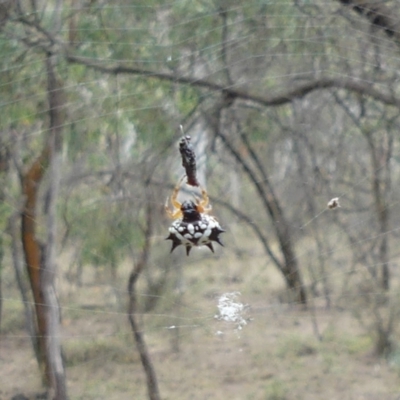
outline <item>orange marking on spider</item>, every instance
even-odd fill
[[[207,215],[212,209],[209,203],[209,198],[206,190],[201,187],[201,199],[183,201],[182,203],[178,201],[178,196],[184,176],[174,188],[170,199],[173,209],[171,210],[168,205],[168,197],[165,206],[166,213],[169,217],[175,220],[169,228],[170,235],[165,239],[172,240],[172,245],[171,252],[179,245],[185,245],[188,256],[192,247],[204,245],[208,247],[214,252],[212,244],[213,240],[223,246],[219,236],[224,231],[214,216]]]

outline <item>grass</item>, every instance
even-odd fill
[[[71,367],[78,366],[85,363],[90,362],[96,363],[105,360],[114,362],[118,364],[124,364],[137,363],[139,359],[137,354],[134,350],[132,341],[120,335],[117,335],[109,337],[95,337],[92,339],[75,339],[66,341],[64,347],[66,366]],[[128,351],[129,347],[132,351]]]
[[[396,352],[388,364],[371,356],[372,340],[360,328],[350,312],[335,309],[325,310],[316,302],[315,315],[294,306],[290,306],[279,301],[285,289],[281,277],[273,267],[267,264],[261,250],[238,259],[220,249],[216,256],[206,252],[196,252],[190,257],[174,255],[176,264],[171,270],[168,288],[161,295],[155,309],[139,317],[157,374],[163,400],[210,399],[251,400],[280,400],[340,398],[347,399],[369,398],[390,399],[399,391],[400,358]],[[63,319],[62,332],[68,379],[68,389],[71,400],[86,399],[147,399],[145,378],[125,312],[126,296],[126,281],[131,263],[127,263],[119,270],[119,280],[111,284],[105,279],[98,283],[89,267],[84,287],[72,288],[70,283],[61,279],[59,283]],[[17,393],[37,393],[41,391],[35,362],[29,341],[23,329],[23,312],[16,289],[9,285],[6,296],[10,301],[5,301],[0,341],[0,386],[3,392],[0,398],[10,398]],[[248,323],[239,332],[234,324],[216,319],[218,298],[222,293],[241,292],[237,300],[249,306],[245,315]],[[137,288],[142,301],[148,294],[143,276]],[[315,335],[315,320],[321,335],[321,342]],[[111,301],[109,293],[116,294],[118,301]]]
[[[277,357],[287,358],[291,357],[296,358],[300,357],[313,355],[317,352],[318,344],[315,338],[309,337],[302,337],[298,335],[294,334],[289,334],[281,338],[278,344],[276,353]]]
[[[288,399],[288,389],[286,384],[280,380],[274,379],[273,378],[272,382],[268,383],[265,388],[264,392],[263,399],[268,400],[284,400]]]
[[[11,334],[16,334],[20,332],[25,326],[23,305],[20,300],[14,299],[6,302],[7,308],[6,307],[7,312],[2,312],[1,326],[1,330],[2,334],[10,335]]]

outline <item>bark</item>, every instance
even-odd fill
[[[136,284],[143,269],[147,266],[150,253],[150,243],[152,232],[152,215],[153,211],[150,200],[147,206],[147,217],[145,233],[145,243],[140,258],[135,264],[129,278],[128,287],[129,298],[128,313],[129,320],[141,361],[146,377],[149,400],[160,400],[161,398],[159,393],[157,377],[155,371],[142,331],[141,331],[137,317],[137,305]]]
[[[64,123],[64,117],[62,111],[64,102],[62,88],[55,75],[53,56],[48,55],[47,62],[49,113],[50,126],[48,139],[40,155],[22,177],[22,189],[24,197],[24,203],[21,218],[21,237],[25,260],[35,307],[37,338],[36,346],[43,382],[50,391],[50,397],[58,400],[67,399],[64,370],[62,363],[59,327],[59,309],[54,286],[54,278],[56,270],[55,262],[56,210],[55,202],[58,194],[61,141],[62,127]],[[47,238],[46,245],[40,244],[36,236],[37,224],[37,217],[36,213],[39,187],[50,164],[50,183],[46,206],[47,228]]]
[[[56,203],[59,191],[61,158],[61,136],[64,122],[63,109],[63,91],[61,86],[55,75],[54,56],[49,56],[46,63],[47,67],[50,127],[50,137],[49,144],[50,148],[49,183],[46,206],[47,232],[47,237],[45,249],[43,256],[43,267],[41,284],[42,286],[43,297],[46,307],[47,343],[46,354],[48,367],[50,375],[51,397],[57,400],[63,400],[67,399],[67,394],[64,369],[60,339],[60,317],[59,306],[56,294],[54,278],[56,274],[56,238],[57,228]]]
[[[279,263],[279,267],[286,282],[288,288],[294,293],[295,302],[306,305],[307,301],[306,294],[294,249],[290,227],[282,208],[269,180],[268,176],[257,155],[248,142],[244,135],[241,136],[242,142],[255,165],[257,172],[253,169],[222,131],[220,127],[220,122],[222,110],[229,107],[234,99],[225,97],[221,103],[214,108],[210,122],[216,134],[222,141],[227,149],[246,173],[255,187],[263,204],[265,210],[271,219],[284,261]]]
[[[29,169],[22,177],[22,190],[24,198],[24,204],[21,216],[21,238],[27,270],[35,307],[36,323],[36,329],[37,333],[36,337],[41,375],[44,384],[48,385],[50,381],[49,369],[46,363],[46,343],[47,323],[45,315],[45,308],[43,294],[41,287],[41,247],[36,237],[36,233],[37,219],[36,212],[38,192],[48,161],[49,153],[49,148],[46,144],[41,154],[33,163]]]
[[[370,151],[372,175],[372,192],[374,200],[374,204],[377,216],[379,228],[379,247],[378,254],[379,264],[381,268],[380,285],[385,290],[389,290],[390,284],[389,255],[389,238],[388,234],[389,230],[389,209],[386,202],[387,194],[390,188],[390,161],[392,153],[392,145],[393,139],[390,137],[386,137],[385,140],[381,140],[381,147],[376,144],[371,133],[365,133]]]
[[[6,192],[7,172],[8,172],[11,159],[11,153],[9,141],[9,134],[2,132],[0,135],[0,183],[1,187],[0,192],[0,204],[4,202],[6,198]],[[3,260],[4,254],[4,244],[3,237],[4,236],[0,235],[0,327],[1,329],[3,310],[3,284],[2,277],[4,266]],[[1,14],[1,6],[0,8],[0,16]]]
[[[3,302],[3,298],[2,279],[3,259],[3,241],[1,237],[0,238],[0,330],[1,328],[2,320]]]
[[[21,296],[23,305],[24,306],[26,327],[27,331],[32,342],[32,346],[38,363],[40,367],[40,359],[37,338],[37,331],[35,323],[35,316],[34,311],[31,305],[32,303],[28,296],[29,291],[29,287],[24,276],[24,266],[20,255],[21,255],[19,231],[20,229],[19,225],[20,217],[19,213],[15,213],[8,219],[8,232],[11,237],[11,248],[13,264],[15,272],[16,279]]]
[[[11,0],[2,0],[0,3],[0,31],[2,30],[9,19],[10,13],[11,10],[12,12],[13,5],[13,1]]]
[[[263,192],[262,200],[264,204],[265,208],[271,219],[275,228],[276,235],[285,261],[282,265],[282,272],[289,288],[294,291],[296,297],[296,301],[303,304],[307,304],[306,295],[294,249],[290,225],[285,216],[283,210],[271,184],[268,176],[256,153],[252,147],[245,134],[241,134],[242,141],[249,155],[254,162],[263,180],[260,185],[263,190],[261,193],[259,190],[260,196]]]
[[[278,241],[284,261],[281,264],[281,271],[288,287],[294,294],[294,298],[297,303],[306,304],[307,300],[306,292],[302,281],[302,277],[299,268],[297,258],[295,254],[290,226],[284,214],[282,209],[279,205],[277,198],[264,190],[257,189],[267,212],[273,224],[276,237]],[[257,185],[261,188],[265,185]]]
[[[330,309],[331,305],[331,301],[330,292],[331,294],[330,283],[328,277],[326,265],[326,257],[329,252],[321,234],[320,218],[314,218],[318,213],[318,209],[315,198],[316,196],[315,190],[310,190],[308,186],[305,186],[304,194],[313,223],[312,226],[313,236],[317,245],[317,255],[321,278],[314,281],[317,283],[320,280],[322,284],[327,309]],[[302,182],[307,182],[309,178],[306,169],[307,163],[306,156],[303,151],[297,136],[304,137],[304,135],[299,132],[297,127],[297,132],[293,134],[293,138],[294,152],[297,158],[297,162],[298,172]],[[316,150],[311,148],[310,150],[313,154]]]

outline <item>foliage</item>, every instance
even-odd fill
[[[158,299],[164,288],[174,292],[163,305],[165,313],[176,311],[183,292],[185,271],[168,275],[166,271],[182,264],[181,257],[165,259],[168,248],[163,240],[169,226],[162,207],[182,171],[176,147],[182,123],[187,134],[192,134],[214,210],[228,230],[225,253],[237,258],[263,251],[266,258],[248,288],[254,294],[263,289],[262,271],[274,268],[286,279],[287,287],[273,291],[278,300],[294,298],[281,293],[298,285],[320,306],[350,309],[365,331],[365,341],[348,342],[349,352],[356,354],[369,345],[370,337],[381,355],[392,355],[392,362],[397,364],[398,320],[396,292],[400,281],[394,266],[397,261],[396,241],[398,234],[398,180],[400,176],[398,149],[399,114],[398,43],[391,39],[386,28],[370,21],[371,13],[357,13],[337,2],[323,4],[307,1],[273,1],[255,0],[250,2],[214,0],[128,2],[20,2],[8,11],[8,19],[1,30],[0,53],[2,112],[0,131],[7,149],[7,170],[2,177],[0,228],[4,232],[9,217],[19,208],[18,179],[40,154],[49,136],[49,114],[45,60],[49,53],[57,57],[57,74],[67,96],[64,110],[67,117],[63,132],[61,195],[58,200],[59,238],[64,255],[72,248],[77,252],[77,264],[88,270],[102,266],[116,274],[127,259],[134,266],[147,242],[151,248],[142,290]],[[282,356],[300,357],[316,348],[295,338],[282,344]],[[289,398],[284,381],[277,379],[266,386],[264,398]],[[38,230],[43,240],[46,227],[41,218],[47,206],[49,181],[41,188],[38,209]],[[147,241],[145,209],[151,204],[153,236]],[[62,4],[60,29],[54,29],[55,3]],[[342,207],[328,211],[327,201],[338,196]],[[292,283],[293,271],[299,274],[298,280]],[[325,362],[330,365],[332,358],[328,355]]]

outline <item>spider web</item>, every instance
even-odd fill
[[[133,5],[128,2],[87,4],[64,10],[69,15],[79,15],[76,28],[77,52],[101,66],[132,65],[141,73],[113,76],[76,65],[61,67],[68,95],[62,190],[59,202],[59,246],[57,291],[62,315],[61,335],[65,356],[68,392],[72,399],[147,399],[146,382],[129,324],[126,305],[128,276],[143,249],[146,205],[153,209],[150,258],[137,285],[140,309],[139,320],[158,379],[161,397],[179,399],[269,399],[369,398],[394,399],[398,393],[399,354],[397,350],[398,282],[396,240],[398,236],[398,111],[372,92],[396,94],[399,65],[398,49],[392,39],[362,16],[333,2],[251,1],[246,4],[178,1]],[[169,244],[164,241],[170,222],[164,215],[163,204],[183,172],[177,147],[181,123],[196,147],[199,183],[207,187],[214,214],[227,231],[223,236],[224,246],[213,254],[206,248],[194,249],[188,258],[181,247],[169,255]],[[3,35],[4,57],[3,72],[11,77],[3,86],[5,100],[2,133],[18,132],[23,157],[34,158],[46,133],[45,89],[37,90],[46,78],[41,59],[28,52],[27,57],[7,33]],[[9,234],[1,234],[5,251],[2,270],[2,316],[0,336],[1,386],[4,398],[41,392],[40,380],[13,270]],[[279,261],[283,258],[275,232],[277,222],[270,219],[256,186],[270,184],[285,214],[308,301],[306,310],[295,299],[257,234],[259,229]],[[275,99],[306,83],[341,81],[341,85],[311,91],[279,106],[266,106],[256,99]],[[14,166],[6,178],[2,224],[17,209],[21,199]],[[232,105],[213,114],[220,104],[221,89],[254,94],[255,100],[237,97]],[[373,355],[381,327],[394,344],[384,359]],[[384,290],[380,285],[383,254],[390,271],[390,289]],[[226,137],[254,174],[252,179],[221,138]],[[262,166],[263,176],[245,143],[248,139]],[[344,83],[355,82],[364,89],[355,92]],[[198,196],[198,192],[181,191],[181,198]],[[157,79],[149,78],[148,70],[161,74]],[[381,223],[386,211],[389,217],[386,225]],[[341,207],[329,206],[336,198]],[[219,126],[212,125],[218,116]]]

